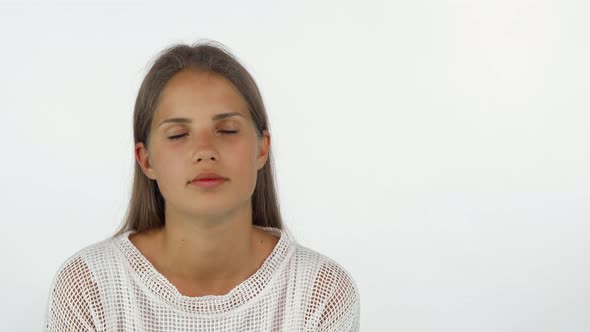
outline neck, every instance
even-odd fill
[[[159,234],[159,240],[163,265],[163,269],[167,272],[170,278],[213,285],[240,279],[244,279],[252,273],[255,253],[255,239],[256,231],[252,225],[252,212],[251,207],[249,203],[236,210],[223,216],[210,217],[201,217],[189,216],[167,207],[165,225]]]

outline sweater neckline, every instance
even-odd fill
[[[135,246],[129,239],[129,235],[136,232],[135,230],[127,230],[116,238],[116,242],[131,266],[132,273],[147,289],[151,294],[176,309],[186,313],[195,314],[221,314],[237,308],[247,303],[263,291],[287,257],[289,246],[289,236],[285,231],[278,228],[257,226],[253,226],[269,232],[279,237],[278,242],[257,271],[252,275],[237,285],[225,295],[207,295],[194,297],[181,294],[175,286],[151,264],[151,263]]]

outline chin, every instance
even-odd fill
[[[227,202],[219,202],[203,201],[198,203],[195,203],[187,207],[187,213],[192,215],[204,217],[218,217],[229,214],[236,209],[236,205],[227,204]]]

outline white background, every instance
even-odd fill
[[[163,48],[177,42],[189,43],[205,38],[223,43],[241,60],[259,84],[269,115],[281,206],[285,221],[300,243],[334,258],[354,276],[361,294],[361,331],[590,331],[590,98],[590,5],[589,1],[537,0],[465,1],[402,0],[394,1],[264,1],[202,1],[147,3],[136,1],[84,2],[1,2],[0,7],[0,75],[1,203],[2,221],[0,292],[1,331],[40,331],[50,283],[59,265],[73,253],[112,234],[122,220],[129,196],[133,163],[132,112],[137,90],[152,58]]]

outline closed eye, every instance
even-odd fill
[[[187,134],[180,134],[182,135],[177,135],[169,137],[167,138],[170,140],[176,140],[186,135]]]
[[[167,138],[170,140],[177,140],[187,135],[186,133],[184,134],[177,135],[169,137]],[[239,132],[236,130],[221,130],[218,132],[221,132],[225,134],[235,134]]]

